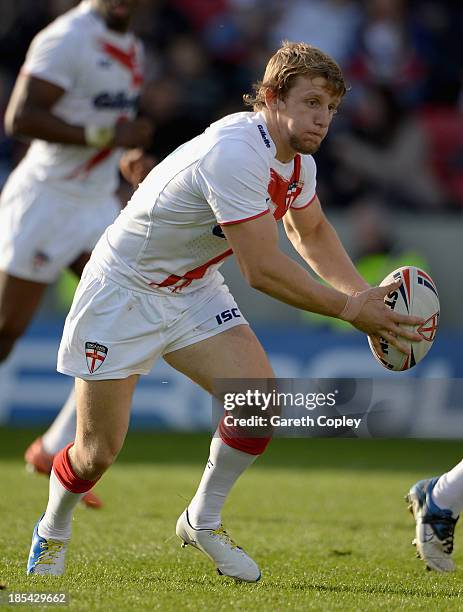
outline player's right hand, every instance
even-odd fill
[[[423,323],[423,319],[419,317],[400,314],[395,312],[386,306],[383,299],[391,292],[399,288],[401,284],[401,280],[385,286],[370,288],[351,298],[364,303],[355,319],[351,322],[353,326],[371,336],[374,342],[382,337],[402,352],[408,355],[409,351],[408,343],[403,342],[401,338],[414,342],[418,342],[422,340],[421,336],[409,328],[401,327],[405,325],[414,327]]]
[[[125,148],[133,148],[137,147],[146,148],[150,147],[154,129],[152,122],[146,118],[138,118],[133,120],[121,121],[116,124],[114,137],[113,146]]]
[[[144,153],[143,149],[139,148],[130,149],[123,154],[119,163],[119,168],[124,179],[128,182],[135,188],[140,184],[155,165],[156,161],[154,157]]]

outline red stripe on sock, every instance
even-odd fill
[[[219,424],[219,434],[224,443],[233,448],[252,455],[259,455],[263,453],[271,440],[271,437],[243,437],[232,427],[226,426],[223,418]]]
[[[81,479],[75,474],[68,455],[68,451],[74,444],[70,443],[56,454],[53,463],[53,471],[64,488],[71,492],[79,494],[87,492],[95,485],[98,480],[91,481]]]

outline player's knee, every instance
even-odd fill
[[[79,475],[83,480],[94,481],[100,478],[111,465],[113,461],[110,457],[102,455],[95,455],[93,456],[86,456],[81,458],[77,465],[77,468]]]
[[[108,444],[100,443],[100,444],[84,447],[76,456],[77,467],[79,475],[82,479],[91,481],[96,480],[101,477],[104,472],[113,464],[117,456],[118,452],[115,448]]]

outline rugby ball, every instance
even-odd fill
[[[423,341],[419,342],[402,341],[410,343],[410,355],[406,355],[393,346],[385,339],[381,339],[382,354],[377,354],[369,338],[369,344],[374,356],[383,367],[393,371],[402,371],[410,369],[422,360],[431,348],[437,332],[440,310],[440,304],[437,289],[431,277],[421,269],[411,266],[405,266],[395,270],[382,281],[380,287],[402,279],[401,287],[387,295],[384,300],[385,304],[394,311],[403,314],[417,316],[424,318],[424,323],[416,328],[416,332],[421,335]]]

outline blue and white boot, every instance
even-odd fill
[[[69,540],[64,541],[60,541],[53,539],[49,539],[39,536],[38,529],[42,516],[35,526],[32,538],[32,542],[27,565],[27,574],[46,575],[62,575],[65,568],[65,556]]]
[[[432,499],[432,492],[439,478],[435,478],[422,480],[413,485],[405,498],[408,503],[408,508],[415,518],[416,526],[416,536],[412,543],[416,546],[417,556],[424,561],[428,570],[434,570],[440,572],[451,572],[455,570],[455,565],[451,555],[453,550],[454,530],[459,517],[453,518],[452,511],[448,509],[442,509],[437,506]]]

